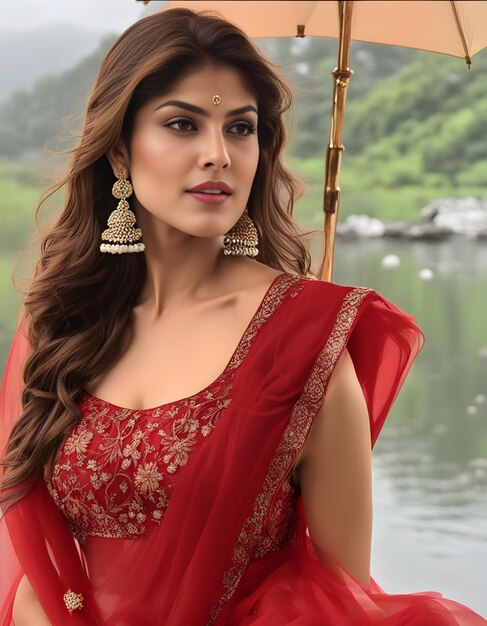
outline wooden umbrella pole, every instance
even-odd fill
[[[321,280],[331,281],[333,273],[333,263],[336,228],[338,217],[340,193],[339,178],[342,154],[344,147],[342,143],[342,135],[346,95],[346,91],[350,77],[354,73],[349,67],[353,1],[347,0],[338,1],[340,29],[338,55],[338,66],[332,71],[334,81],[332,115],[329,144],[326,153],[324,193],[324,211],[325,215],[324,230],[324,256],[319,273]]]

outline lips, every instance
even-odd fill
[[[216,191],[226,195],[231,195],[233,191],[231,187],[223,181],[206,181],[188,190],[188,192],[203,192],[207,190],[215,192]],[[215,193],[207,195],[216,195]]]
[[[188,194],[194,199],[199,202],[203,203],[207,205],[220,205],[226,202],[231,195],[223,192],[218,191],[213,193],[209,192],[195,191],[189,191]]]
[[[232,195],[225,192],[218,190],[195,190],[193,189],[188,191],[188,193],[194,193],[210,195],[226,195],[224,196]]]

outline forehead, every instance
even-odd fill
[[[202,67],[191,69],[165,93],[164,98],[184,99],[201,104],[207,104],[212,101],[213,95],[218,94],[221,98],[221,105],[214,108],[233,108],[239,104],[256,104],[256,99],[248,88],[241,74],[236,69],[226,66],[206,65]]]

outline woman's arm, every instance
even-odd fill
[[[346,349],[334,368],[323,404],[315,419],[306,443],[300,473],[300,485],[310,536],[318,558],[326,563],[326,557],[322,551],[330,554],[361,582],[369,588],[372,523],[372,472],[371,441],[368,411],[362,390],[350,355]]]
[[[14,626],[51,626],[43,610],[27,577],[24,575],[19,584],[16,594],[13,607],[12,615]]]

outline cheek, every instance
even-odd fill
[[[158,127],[152,127],[134,136],[132,143],[132,165],[137,168],[141,166],[150,170],[157,170],[163,172],[173,169],[180,159],[181,151],[176,149],[175,142],[166,134],[164,135]]]
[[[178,192],[177,181],[181,179],[181,174],[184,170],[180,155],[174,148],[169,141],[163,140],[156,127],[143,131],[139,131],[133,138],[131,144],[131,177],[135,194],[140,204],[150,211],[159,211],[165,202],[173,203]]]
[[[229,146],[229,153],[232,163],[232,169],[236,170],[246,177],[253,177],[257,169],[259,158],[259,145],[257,141],[251,140],[244,145],[239,145]]]
[[[163,136],[156,127],[151,130],[137,135],[133,140],[131,146],[131,173],[134,183],[136,183],[140,194],[151,197],[162,194],[160,189],[164,189],[164,194],[177,193],[178,185],[188,169],[187,164],[187,157],[181,149],[177,149],[175,142],[169,137]]]

